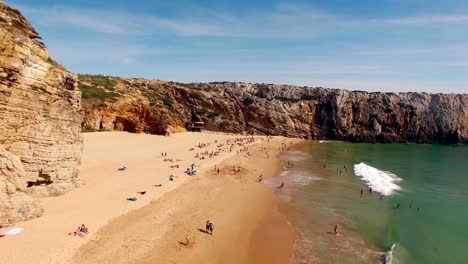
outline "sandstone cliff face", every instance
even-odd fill
[[[38,34],[19,12],[0,2],[0,167],[0,227],[22,220],[38,216],[43,212],[34,197],[39,196],[58,195],[76,186],[77,167],[80,161],[82,141],[80,133],[81,115],[81,92],[77,87],[76,76],[65,69],[50,58],[47,51]]]
[[[104,99],[88,98],[83,101],[84,129],[95,130],[104,129],[161,134],[179,131],[187,121],[195,117],[205,121],[209,130],[232,132],[244,132],[316,139],[332,139],[356,142],[384,142],[449,143],[468,143],[468,95],[452,95],[417,93],[372,93],[332,89],[263,84],[237,83],[204,83],[184,84],[154,80],[109,78],[100,76],[80,76],[80,86],[85,89],[92,87],[115,93],[111,101]],[[98,84],[104,80],[112,80],[111,85],[106,87]]]

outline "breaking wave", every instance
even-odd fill
[[[354,166],[354,174],[358,176],[371,188],[375,191],[385,196],[388,196],[392,194],[396,191],[401,190],[401,187],[395,183],[402,180],[394,174],[390,172],[380,170],[364,163],[360,163],[355,165]]]

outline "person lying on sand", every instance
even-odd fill
[[[131,197],[126,199],[129,201],[137,201],[137,198],[135,197]]]
[[[146,191],[142,191],[140,192],[136,192],[141,195],[145,195],[146,193]]]
[[[80,228],[80,232],[84,233],[85,234],[89,233],[88,232],[88,229],[83,223]]]
[[[170,175],[169,178],[170,181],[173,181],[174,180],[174,176],[172,175]]]
[[[78,227],[75,231],[68,234],[69,235],[78,236],[82,237],[88,233],[88,229],[83,223],[82,225]]]
[[[82,236],[86,235],[81,232],[81,227],[78,227],[73,233],[69,233],[69,235],[77,236],[84,237]]]

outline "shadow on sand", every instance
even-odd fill
[[[199,228],[198,231],[199,231],[206,234],[211,234],[205,230]]]

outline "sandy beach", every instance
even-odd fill
[[[246,137],[213,133],[181,133],[168,137],[140,134],[102,132],[84,134],[85,143],[80,175],[82,186],[60,197],[47,198],[42,201],[45,211],[44,216],[30,221],[17,223],[16,227],[25,228],[20,235],[0,239],[0,263],[208,263],[286,263],[291,256],[295,235],[276,208],[270,188],[255,181],[261,173],[266,178],[275,176],[279,167],[278,155],[283,144],[294,144],[300,140],[276,137],[267,142],[266,138],[257,137],[254,143],[248,142],[248,151],[236,152],[245,147],[246,141],[230,151],[226,144],[227,140]],[[91,232],[84,237],[67,235],[84,223]],[[217,155],[202,160],[194,157],[199,152],[213,153],[221,145],[224,150]],[[204,229],[207,219],[215,223],[214,235],[207,234],[197,229]],[[192,163],[196,164],[197,176],[189,176],[184,172]],[[201,149],[196,147],[200,142],[211,144]],[[127,171],[117,171],[120,166],[128,166]],[[125,199],[129,197],[136,197],[138,201],[132,202]],[[168,181],[169,175],[175,175],[174,181]],[[161,152],[167,152],[167,157],[161,157]],[[214,170],[215,164],[220,170],[219,174]],[[234,174],[233,166],[240,170]],[[189,245],[184,244],[188,235]],[[173,163],[163,159],[174,159]],[[136,192],[147,192],[143,196]]]

